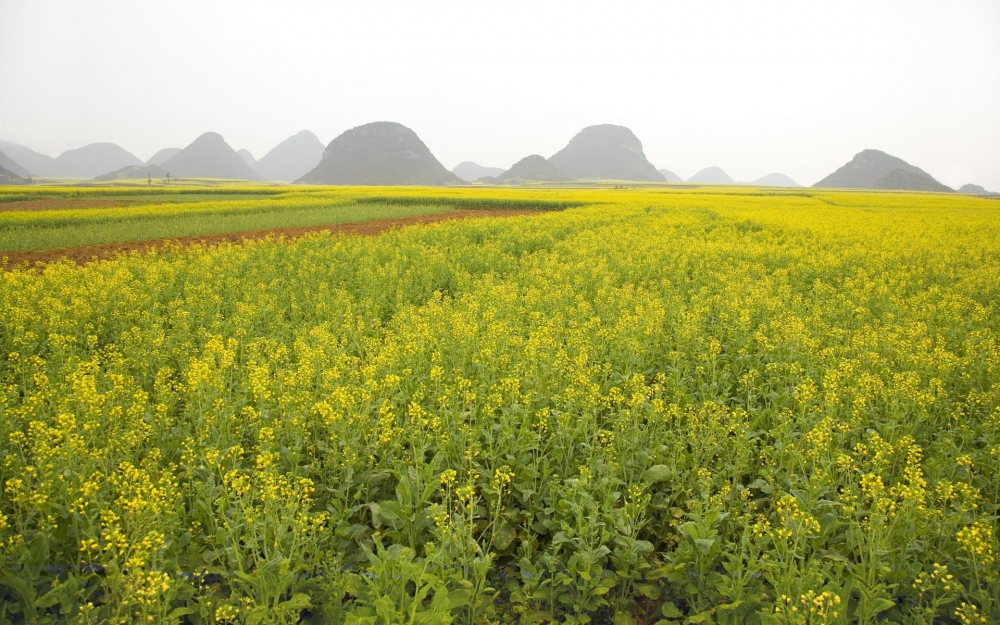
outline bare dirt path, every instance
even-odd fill
[[[390,230],[413,225],[471,218],[494,217],[508,217],[539,213],[531,210],[494,210],[468,209],[450,211],[441,213],[349,223],[302,227],[283,228],[225,233],[221,234],[94,245],[73,248],[8,252],[0,252],[0,270],[52,262],[68,259],[79,264],[109,258],[134,251],[140,252],[170,245],[188,246],[197,244],[216,245],[225,242],[240,242],[271,237],[276,238],[295,239],[310,233],[326,231],[332,235],[376,235]]]

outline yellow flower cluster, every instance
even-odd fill
[[[985,520],[979,520],[972,525],[961,529],[957,532],[956,539],[961,547],[979,566],[990,567],[996,560],[996,553],[993,526]]]

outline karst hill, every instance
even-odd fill
[[[161,165],[169,159],[182,151],[182,148],[163,148],[155,153],[155,154],[146,161],[146,165]]]
[[[137,165],[142,166],[143,162],[137,157],[115,144],[111,143],[95,143],[79,148],[65,151],[50,164],[44,175],[51,177],[72,178],[91,178],[128,166]]]
[[[254,171],[234,149],[227,144],[220,134],[207,131],[180,152],[163,162],[160,166],[174,178],[210,178],[261,181],[261,176]]]
[[[154,165],[128,166],[94,178],[95,182],[107,182],[119,180],[133,180],[153,178],[160,179],[166,177],[167,173],[161,166],[153,164]]]
[[[433,155],[428,148],[412,130],[398,123],[381,121],[368,124],[350,129],[333,140],[327,147],[319,164],[296,182],[307,184],[357,185],[436,185],[463,184],[462,179],[446,169]]]
[[[473,182],[485,178],[492,178],[503,174],[505,170],[501,168],[482,166],[474,162],[468,161],[464,161],[450,170],[456,175],[466,181]]]
[[[689,178],[687,182],[692,183],[721,185],[724,184],[735,184],[734,180],[723,170],[715,165],[701,170]]]
[[[290,182],[298,179],[314,169],[322,159],[324,147],[318,137],[310,131],[303,130],[281,142],[264,155],[258,162],[256,169],[263,177],[269,180]]]
[[[548,159],[560,171],[574,178],[664,182],[666,178],[647,160],[640,141],[633,132],[626,127],[608,124],[586,127],[570,140],[567,146]]]
[[[517,162],[507,171],[492,179],[485,180],[494,184],[516,184],[524,182],[549,182],[568,181],[573,179],[560,170],[548,160],[539,155],[535,154],[526,157]]]
[[[816,187],[877,189],[891,189],[950,192],[954,190],[940,183],[927,173],[899,158],[878,150],[866,149],[853,157],[853,159],[812,186]]]

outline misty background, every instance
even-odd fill
[[[651,163],[687,178],[704,167],[720,166],[736,180],[754,180],[770,172],[784,172],[803,185],[811,185],[866,148],[877,148],[916,164],[951,187],[971,182],[1000,191],[1000,2],[989,0],[948,3],[923,1],[847,2],[351,2],[172,2],[0,0],[0,137],[52,156],[93,142],[114,142],[144,160],[163,147],[184,147],[205,131],[220,132],[233,148],[248,148],[257,158],[300,129],[313,130],[325,144],[350,127],[388,119],[411,127],[448,169],[465,160],[505,169],[528,153],[551,156],[584,126],[605,123],[625,125],[637,134]]]

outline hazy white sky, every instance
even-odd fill
[[[866,148],[882,149],[920,167],[952,187],[971,181],[1000,192],[1000,1],[874,1],[594,2],[274,1],[0,0],[0,136],[52,155],[93,142],[113,141],[144,159],[162,147],[183,147],[204,131],[219,131],[234,148],[249,148],[258,158],[279,141],[302,129],[312,129],[325,144],[350,127],[377,120],[393,120],[413,128],[448,169],[464,159],[505,168],[530,152],[551,156],[584,126],[605,122],[629,126],[642,141],[649,160],[686,178],[705,166],[719,165],[737,180],[752,180],[770,172],[784,172],[803,184],[812,184]]]

